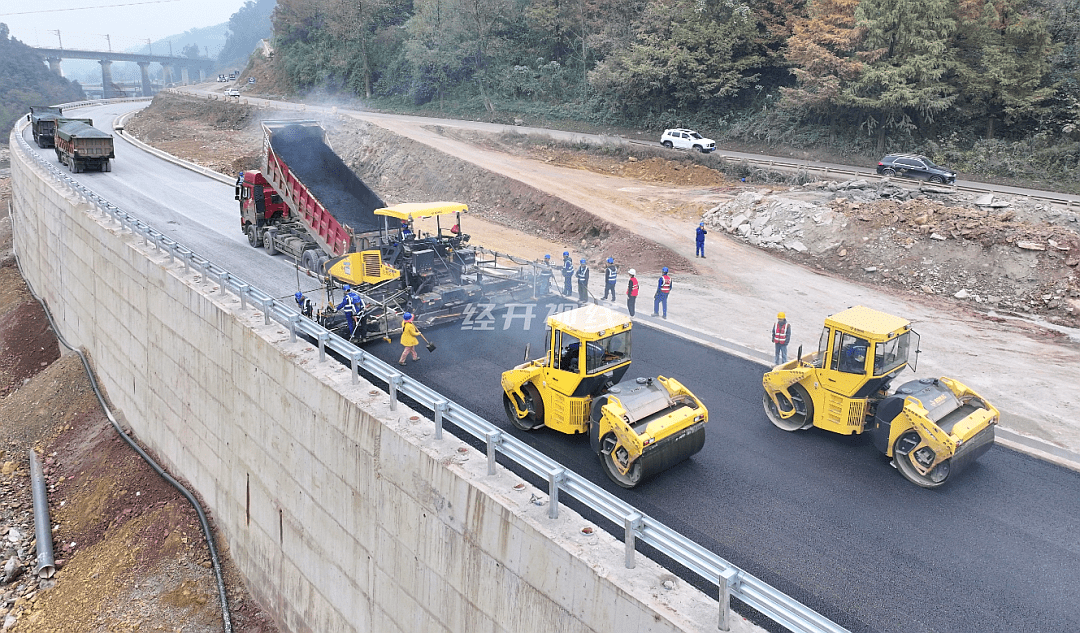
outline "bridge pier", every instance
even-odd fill
[[[102,88],[103,98],[106,99],[112,98],[115,96],[113,87],[113,83],[111,75],[111,66],[113,62],[110,60],[99,60],[98,62],[102,68]]]
[[[190,82],[189,77],[189,69],[185,66],[181,66],[181,81],[182,85],[189,85]]]
[[[172,64],[166,63],[162,63],[163,76],[162,77],[164,86],[168,86],[169,84],[173,83],[174,79],[173,68]]]
[[[148,70],[150,63],[149,61],[141,61],[136,63],[140,67],[140,72],[142,88],[142,96],[153,96],[153,91]]]
[[[61,64],[62,58],[53,56],[45,58],[49,66],[51,71],[58,76],[63,77],[63,74]]]

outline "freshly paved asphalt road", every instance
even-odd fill
[[[523,434],[508,423],[502,410],[499,373],[522,360],[525,344],[532,343],[532,356],[542,354],[544,307],[538,307],[527,331],[519,318],[503,331],[505,320],[498,311],[491,331],[479,331],[456,324],[424,332],[439,346],[405,371],[660,520],[853,631],[909,633],[934,632],[1068,632],[1080,630],[1080,538],[1080,474],[997,446],[941,490],[928,491],[909,484],[866,439],[843,437],[815,430],[790,435],[769,424],[761,408],[761,365],[637,324],[634,331],[633,364],[624,380],[660,374],[679,378],[710,408],[705,448],[691,459],[628,492],[608,482],[586,440],[544,430]],[[281,257],[271,258],[248,245],[236,226],[232,187],[195,178],[125,147],[111,174],[85,173],[74,177],[114,200],[121,207],[168,231],[183,243],[278,297],[291,295],[296,286],[295,274]],[[368,350],[393,363],[402,349],[396,344],[373,344]],[[90,114],[104,123],[117,105]]]

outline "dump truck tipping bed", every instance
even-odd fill
[[[301,211],[298,215],[313,224],[312,228],[320,237],[327,249],[335,255],[344,254],[341,245],[343,236],[331,234],[327,227],[318,225],[326,220],[318,217],[322,212],[328,213],[338,223],[357,234],[381,230],[384,221],[374,215],[373,210],[386,206],[384,202],[362,181],[326,143],[324,130],[314,121],[263,121],[267,148],[267,176],[288,203],[301,206],[312,198],[320,210]]]

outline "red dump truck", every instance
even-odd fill
[[[54,137],[57,119],[62,118],[62,109],[58,107],[46,106],[30,106],[30,113],[26,116],[31,123],[32,134],[35,142],[40,148],[49,148],[54,146]]]
[[[485,296],[477,270],[475,250],[465,245],[470,237],[460,232],[460,214],[468,209],[464,204],[446,202],[410,203],[388,207],[329,146],[324,130],[316,121],[263,121],[266,169],[240,172],[234,194],[240,205],[240,225],[252,247],[262,246],[270,254],[283,253],[326,280],[328,303],[333,301],[333,289],[348,284],[359,290],[369,301],[391,317],[409,310],[422,324],[459,318],[467,305]],[[436,233],[423,236],[413,232],[413,220],[453,214],[455,230],[444,232],[440,223]],[[393,318],[368,333],[393,330]]]
[[[55,137],[55,152],[58,160],[63,164],[67,165],[72,173],[78,173],[91,169],[106,172],[111,171],[111,159],[115,157],[113,139],[112,135],[94,128],[91,119],[71,119],[59,118],[57,122]]]

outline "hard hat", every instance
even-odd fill
[[[343,292],[345,292],[347,293],[351,291],[351,286],[347,284],[346,283],[343,287]]]
[[[549,259],[551,258],[550,254],[545,254],[544,259]]]
[[[699,226],[704,226],[704,222],[703,221],[699,223]]]
[[[631,276],[635,276],[636,274],[636,270],[632,268],[628,271]]]
[[[608,257],[606,261],[610,264],[614,262],[613,258],[612,257]]]
[[[295,300],[299,301],[303,299],[303,294],[301,291],[297,291],[294,296]]]
[[[786,316],[784,312],[780,312],[777,314],[777,318],[780,319],[786,319]]]
[[[580,261],[581,264],[585,264],[586,263],[586,259],[582,258]]]
[[[669,272],[669,271],[668,267],[663,267],[662,269],[662,273],[665,274]]]
[[[565,257],[569,257],[569,255],[570,255],[568,251],[564,251],[563,256]]]
[[[412,321],[413,317],[412,313],[406,311],[403,315],[403,319],[406,323]]]

